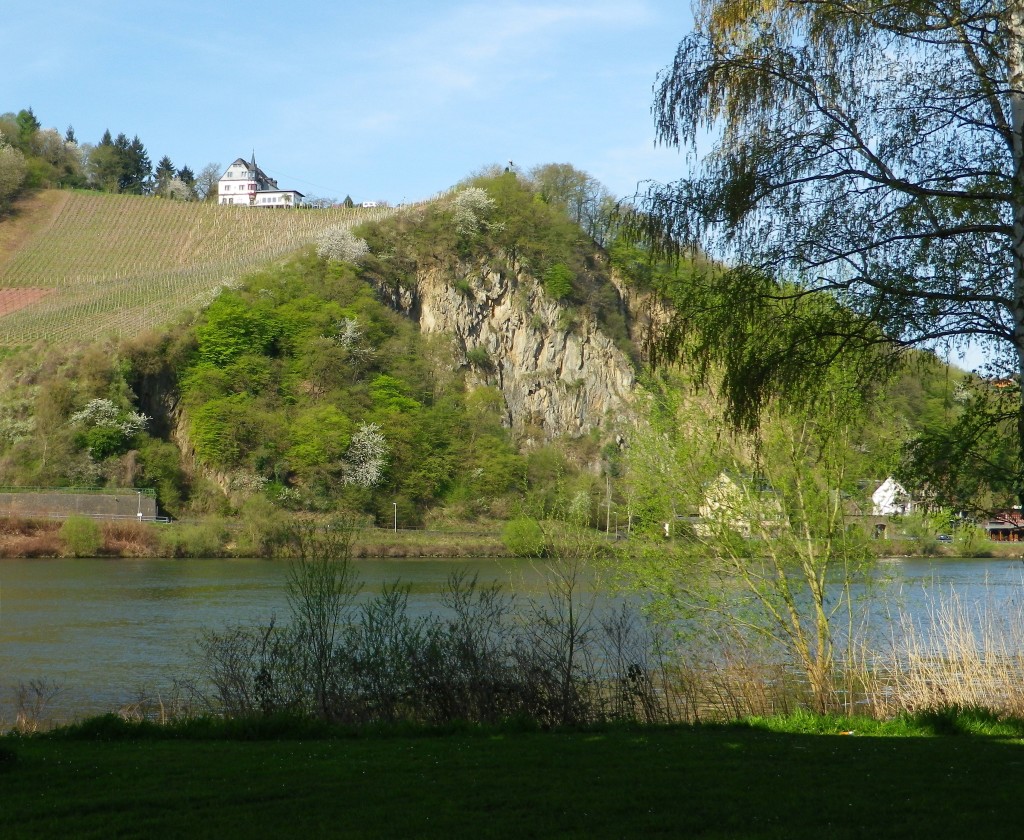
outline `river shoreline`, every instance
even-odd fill
[[[250,557],[256,554],[240,534],[241,526],[219,520],[161,523],[125,521],[100,521],[101,543],[95,555],[104,558]],[[358,531],[353,546],[353,558],[508,558],[513,556],[502,539],[499,522],[489,530],[364,528]],[[0,559],[66,558],[76,556],[61,535],[61,520],[9,518],[0,518]],[[877,557],[933,557],[991,559],[1024,559],[1024,542],[984,542],[972,553],[953,543],[941,543],[925,546],[910,540],[889,539],[874,542]]]

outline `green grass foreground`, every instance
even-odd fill
[[[20,837],[630,837],[653,836],[725,838],[1019,837],[1024,816],[1024,723],[1000,724],[989,719],[942,716],[892,723],[801,716],[724,727],[618,728],[581,732],[547,733],[495,729],[328,737],[314,727],[225,730],[209,723],[156,733],[100,719],[81,728],[40,737],[0,738],[0,837]]]

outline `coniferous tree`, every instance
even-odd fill
[[[175,177],[176,170],[169,156],[164,155],[157,164],[154,174],[155,181],[154,186],[154,192],[158,195],[166,195],[167,190],[170,183]]]

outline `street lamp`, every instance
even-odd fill
[[[394,512],[394,532],[397,533],[397,502],[393,502]]]

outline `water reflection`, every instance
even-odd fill
[[[108,711],[133,698],[137,691],[166,687],[187,669],[190,645],[203,628],[218,628],[232,623],[260,621],[287,614],[285,563],[259,560],[8,560],[0,561],[0,724],[13,721],[13,687],[38,677],[64,686],[52,710],[57,719]],[[964,604],[1018,603],[1024,590],[1024,564],[1016,560],[893,559],[878,562],[875,575],[878,581],[890,580],[890,586],[870,588],[880,627],[895,600],[915,615],[925,615],[938,596],[954,591]],[[438,610],[443,586],[453,570],[477,576],[481,583],[495,582],[522,595],[538,597],[546,591],[543,571],[526,562],[458,558],[429,560],[357,560],[363,600],[373,596],[386,583],[400,581],[410,587],[409,606],[414,615]]]
[[[55,704],[58,718],[110,710],[145,690],[167,685],[187,669],[190,645],[202,629],[242,622],[262,622],[287,613],[285,590],[287,568],[284,563],[252,559],[156,560],[55,560],[0,560],[0,724],[13,720],[13,686],[41,678],[64,686]],[[360,599],[370,599],[386,583],[398,581],[410,587],[409,609],[415,614],[436,610],[444,582],[455,569],[478,577],[481,583],[494,582],[532,592],[543,591],[543,576],[528,563],[462,558],[447,560],[357,560],[358,575],[363,583]]]

